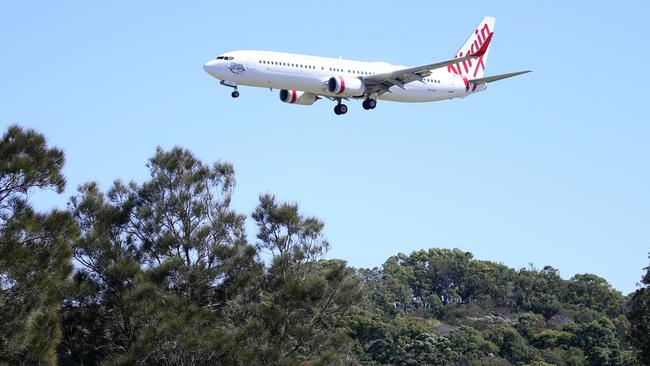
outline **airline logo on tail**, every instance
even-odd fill
[[[472,54],[477,53],[485,42],[489,42],[490,36],[494,30],[495,19],[491,17],[485,17],[483,20],[467,40],[463,46],[457,53],[454,58],[458,58]],[[448,72],[459,75],[471,78],[471,79],[483,77],[489,49],[489,43],[484,54],[475,59],[471,59],[455,64],[447,66]]]

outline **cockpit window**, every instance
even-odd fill
[[[215,59],[220,60],[232,60],[235,58],[231,56],[219,56]]]

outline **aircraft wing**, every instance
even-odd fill
[[[475,58],[483,56],[489,46],[493,33],[491,33],[478,51],[472,54],[465,56],[448,60],[425,65],[406,68],[401,69],[390,72],[371,75],[362,78],[367,88],[380,94],[387,92],[393,85],[402,88],[407,84],[414,81],[423,81],[423,78],[429,76],[432,70],[441,68]]]
[[[531,72],[531,70],[525,70],[527,71],[522,71],[504,74],[497,75],[486,77],[481,78],[473,79],[470,81],[477,83],[488,83],[512,77]]]

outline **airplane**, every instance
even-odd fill
[[[362,105],[365,110],[375,109],[378,100],[405,102],[429,102],[464,97],[485,90],[489,83],[530,72],[529,70],[485,77],[484,73],[495,24],[495,17],[485,17],[473,31],[453,59],[412,67],[399,66],[383,62],[366,62],[279,52],[246,50],[227,52],[204,64],[203,69],[209,74],[220,81],[221,85],[235,89],[230,95],[234,98],[239,97],[238,85],[280,89],[279,96],[282,102],[299,105],[311,105],[322,97],[337,102],[334,111],[338,116],[347,113],[348,109],[342,100],[363,99]]]

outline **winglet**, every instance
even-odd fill
[[[487,38],[481,46],[479,50],[471,56],[476,57],[480,57],[484,55],[487,51],[488,48],[491,41],[492,35],[493,37],[493,32],[490,32],[489,36]]]

